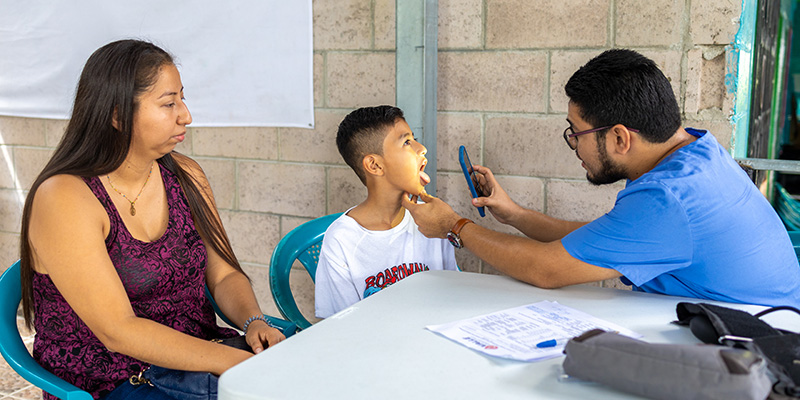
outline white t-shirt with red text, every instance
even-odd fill
[[[458,270],[452,245],[445,239],[427,238],[420,232],[410,213],[406,209],[403,220],[394,228],[383,231],[366,230],[347,214],[348,210],[331,224],[325,233],[315,277],[315,315],[320,318],[325,318],[414,273],[429,270]]]

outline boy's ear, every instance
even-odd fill
[[[367,174],[377,176],[384,176],[383,160],[381,156],[376,154],[368,154],[363,158],[362,162],[362,166]]]

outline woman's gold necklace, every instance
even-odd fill
[[[145,187],[148,182],[153,170],[154,160],[151,164],[150,170],[146,179],[142,187],[134,200],[132,201],[123,193],[116,189],[111,181],[110,174],[107,177],[108,182],[112,189],[123,197],[127,201],[130,203],[130,215],[135,216],[136,214],[135,203],[138,199],[142,193]]]

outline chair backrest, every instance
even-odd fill
[[[321,217],[305,223],[294,229],[282,238],[273,252],[269,269],[270,288],[272,295],[279,310],[283,316],[296,324],[299,328],[304,329],[311,326],[310,322],[302,315],[294,299],[290,285],[289,276],[295,260],[299,261],[314,281],[323,236],[326,230],[331,223],[343,213],[336,213]]]
[[[800,202],[793,197],[783,186],[776,182],[775,185],[775,189],[776,195],[774,199],[776,211],[786,226],[789,231],[795,231],[800,230]]]
[[[799,260],[800,258],[800,231],[788,231],[790,239],[793,245],[795,252],[798,257]]]
[[[17,312],[21,299],[20,261],[17,261],[0,276],[0,352],[8,363],[20,376],[41,389],[61,399],[70,400],[91,400],[92,396],[88,393],[63,380],[46,370],[35,361],[28,351],[23,342],[17,327]]]

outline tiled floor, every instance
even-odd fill
[[[35,387],[15,373],[2,357],[0,357],[0,400],[18,400],[23,399],[27,400],[36,399],[42,399],[42,391]],[[28,347],[30,351],[33,343],[33,333],[25,328],[22,318],[18,318],[18,325],[23,337],[23,341]]]

